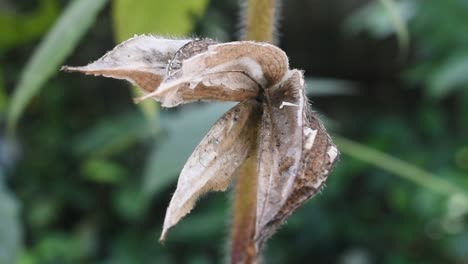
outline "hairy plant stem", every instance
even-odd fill
[[[257,256],[257,252],[254,241],[256,220],[256,207],[257,177],[257,168],[256,157],[257,151],[253,151],[251,155],[240,168],[237,178],[235,190],[234,207],[234,214],[232,232],[231,263],[236,264],[249,264],[256,263]]]
[[[257,190],[257,151],[255,148],[251,155],[241,167],[238,174],[234,194],[234,204],[233,221],[231,239],[231,264],[251,264],[258,263],[259,253],[254,240],[256,224]],[[243,16],[245,29],[244,30],[243,39],[274,43],[275,41],[275,25],[277,0],[246,0],[246,4]]]
[[[275,26],[277,7],[277,0],[246,0],[246,4],[243,16],[244,30],[243,38],[247,40],[252,40],[272,43],[276,42],[275,35],[276,24]]]

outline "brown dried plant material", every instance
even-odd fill
[[[304,92],[304,81],[302,72],[289,69],[288,58],[282,50],[270,44],[247,41],[220,43],[208,39],[180,40],[165,39],[151,36],[140,36],[131,39],[119,45],[100,59],[84,67],[62,67],[67,71],[73,71],[127,80],[141,87],[146,94],[135,101],[152,98],[161,102],[163,106],[171,107],[199,100],[236,101],[241,102],[223,115],[214,125],[189,158],[180,175],[176,190],[167,210],[161,240],[165,239],[168,230],[177,224],[180,219],[190,212],[199,196],[209,191],[226,191],[234,175],[243,169],[247,159],[250,168],[255,168],[257,176],[255,230],[253,238],[257,253],[264,243],[284,221],[291,214],[307,200],[320,191],[339,156],[339,152],[321,122],[311,110]]]
[[[167,210],[161,240],[165,240],[166,232],[173,226],[192,209],[198,197],[203,194],[209,191],[225,191],[229,185],[234,174],[237,168],[242,165],[250,153],[256,141],[256,136],[259,114],[261,110],[256,102],[248,100],[238,104],[231,109],[218,120],[209,131],[189,158],[181,172],[178,182],[176,191]]]
[[[259,165],[259,181],[257,197],[257,214],[257,226],[255,239],[259,249],[264,243],[285,220],[291,214],[302,204],[321,190],[338,157],[339,153],[321,122],[310,109],[304,91],[304,83],[302,73],[296,70],[290,70],[290,76],[281,85],[268,91],[267,99],[264,103],[264,114],[262,118],[262,137],[260,142]]]
[[[178,50],[191,41],[190,39],[182,40],[174,40],[145,35],[141,36],[136,36],[122,43],[96,61],[84,67],[71,67],[63,66],[62,70],[73,72],[81,72],[87,74],[127,80],[144,90],[144,92],[151,92],[161,84],[161,82],[167,71],[167,66]]]

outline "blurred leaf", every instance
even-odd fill
[[[462,146],[456,151],[455,156],[455,161],[457,166],[461,169],[466,170],[468,171],[468,146]]]
[[[22,237],[21,231],[19,215],[19,207],[17,202],[9,191],[8,191],[4,185],[4,180],[2,175],[0,175],[0,247],[0,263],[16,263],[17,258],[18,259],[21,248],[21,235]]]
[[[170,250],[166,247],[162,247],[157,241],[157,236],[150,231],[137,232],[133,229],[128,230],[128,224],[127,229],[120,231],[120,235],[112,240],[112,244],[109,248],[104,261],[97,263],[106,264],[138,264],[136,263],[148,264],[152,263],[159,264],[168,264],[177,263],[170,256]]]
[[[112,13],[114,25],[115,35],[118,42],[123,41],[137,34],[154,34],[170,36],[180,36],[189,34],[192,30],[195,24],[195,18],[202,16],[208,2],[207,0],[178,0],[166,1],[144,0],[135,1],[131,0],[114,0]],[[157,116],[158,109],[156,101],[151,100],[147,100],[139,104],[140,109],[144,112],[149,121],[154,123]],[[138,89],[132,88],[133,94],[137,97],[140,95]]]
[[[226,17],[222,10],[216,9],[212,9],[204,15],[203,19],[201,19],[198,29],[200,30],[200,35],[206,37],[217,40],[220,42],[227,42],[232,41],[232,38],[227,30]]]
[[[468,9],[466,1],[462,0],[445,1],[429,0],[425,1],[414,1],[417,6],[417,10],[416,15],[411,22],[411,29],[415,38],[419,40],[413,49],[414,61],[405,74],[413,87],[421,87],[421,82],[427,94],[435,99],[441,99],[449,94],[458,88],[466,87],[467,81],[460,72],[466,71],[466,62],[462,61],[467,59],[468,51],[468,34],[459,34],[468,22],[468,16],[466,16]]]
[[[391,156],[377,150],[341,137],[335,135],[333,137],[341,152],[354,158],[372,165],[418,184],[419,185],[429,189],[434,192],[449,196],[456,194],[460,194],[466,199],[468,199],[468,192],[456,185],[435,175],[409,163],[403,161]]]
[[[119,42],[138,34],[154,34],[170,36],[177,35],[185,35],[191,32],[195,23],[195,18],[202,16],[207,5],[208,0],[178,0],[166,1],[144,0],[137,1],[129,0],[114,0],[113,5],[113,16],[116,38]]]
[[[53,22],[58,14],[59,10],[56,0],[40,0],[38,9],[30,14],[18,14],[11,12],[0,11],[0,33],[0,51],[14,46],[23,43],[30,41],[39,37],[46,31]]]
[[[171,232],[170,240],[175,241],[186,241],[183,243],[199,243],[196,241],[206,241],[213,237],[217,234],[221,234],[225,228],[225,218],[226,216],[219,211],[214,208],[213,209],[191,215]]]
[[[410,39],[409,36],[409,32],[403,12],[398,4],[393,0],[379,0],[384,7],[388,16],[390,19],[393,27],[397,36],[399,44],[401,50],[404,58],[406,57]]]
[[[46,80],[58,71],[58,67],[77,44],[80,39],[92,24],[98,13],[104,6],[107,0],[74,0],[69,5],[45,37],[28,62],[21,75],[19,83],[15,88],[9,107],[8,120],[8,127],[10,132],[14,132],[15,127],[17,122],[29,101],[37,94]]]
[[[156,133],[139,112],[130,112],[119,116],[105,119],[88,130],[75,139],[72,148],[73,152],[78,155],[84,157],[105,157],[119,152],[133,144],[139,140],[146,138]]]
[[[145,206],[144,195],[141,191],[141,188],[132,185],[124,184],[121,189],[114,193],[113,202],[114,206],[119,213],[121,217],[129,221],[135,221],[142,218],[144,212]]]
[[[37,195],[31,203],[30,209],[28,210],[27,219],[26,219],[29,226],[40,229],[44,228],[49,225],[56,220],[62,207],[62,201],[52,196],[41,196]]]
[[[351,81],[342,80],[336,79],[314,78],[305,78],[306,86],[306,94],[313,96],[322,96],[345,95],[350,95],[358,93],[358,84]]]
[[[465,232],[461,234],[456,236],[455,235],[453,240],[449,242],[450,244],[449,250],[450,250],[453,255],[457,257],[460,261],[460,263],[465,263],[468,259],[468,250],[467,252],[468,244],[468,232]]]
[[[468,89],[468,55],[457,54],[450,57],[437,68],[430,77],[425,77],[429,79],[429,88],[428,92],[432,97],[439,98],[446,96],[457,88],[463,88]]]
[[[5,92],[5,87],[3,70],[0,66],[0,113],[3,113],[5,110],[7,102],[7,96]]]
[[[214,123],[223,113],[233,106],[233,104],[227,103],[220,104],[214,103],[191,108],[184,111],[177,115],[172,115],[162,116],[162,125],[167,131],[168,138],[160,140],[146,162],[147,166],[144,173],[144,183],[143,190],[146,197],[149,198],[159,192],[177,179],[178,174],[191,153]]]
[[[114,184],[119,182],[125,177],[127,173],[125,168],[117,163],[109,160],[101,159],[90,159],[85,162],[82,166],[83,173],[87,179],[91,180],[95,182],[102,183]]]
[[[159,125],[158,123],[159,107],[156,101],[154,100],[147,100],[140,102],[137,106],[142,112],[145,116],[148,122],[152,127],[153,130],[157,130]],[[138,87],[132,85],[131,89],[132,95],[136,98],[143,96],[143,94]]]
[[[71,234],[63,233],[49,232],[44,236],[40,237],[42,238],[39,242],[35,244],[33,251],[34,257],[37,261],[37,263],[79,263],[79,260],[86,256],[88,252],[86,252],[86,245],[82,244],[78,236],[75,236]]]
[[[409,46],[409,32],[406,24],[415,15],[415,4],[411,1],[404,1],[396,2],[392,0],[380,0],[378,1],[371,1],[366,5],[356,10],[344,23],[344,29],[349,33],[355,34],[364,31],[369,33],[376,38],[385,38],[396,33],[400,47],[404,56]]]

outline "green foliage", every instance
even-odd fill
[[[0,36],[0,53],[19,44],[25,43],[38,38],[46,31],[55,19],[59,12],[56,0],[41,0],[38,9],[28,15],[9,12],[0,12],[0,32],[3,32]]]
[[[428,91],[429,95],[435,98],[441,98],[445,97],[451,93],[458,88],[468,88],[468,54],[454,54],[443,62],[438,65],[437,69],[428,79]]]
[[[394,28],[399,41],[399,45],[402,50],[405,58],[407,51],[409,45],[409,34],[408,29],[406,23],[402,14],[398,9],[399,8],[394,0],[380,0],[380,1],[386,10],[388,16],[391,21]]]
[[[107,1],[105,0],[74,0],[66,9],[34,53],[27,64],[21,75],[20,80],[11,99],[8,117],[8,125],[9,129],[14,130],[17,122],[24,109],[31,99],[37,94],[44,83],[48,78],[57,73],[58,68],[63,61],[70,53],[77,44],[80,39],[93,23],[96,16]]]
[[[466,89],[468,85],[468,80],[465,73],[467,71],[468,37],[459,31],[459,26],[468,23],[466,2],[462,0],[455,0],[444,2],[433,0],[426,1],[416,0],[401,0],[391,8],[390,1],[380,0],[388,3],[384,5],[391,15],[386,17],[384,8],[372,2],[357,11],[348,20],[345,27],[350,32],[366,31],[378,38],[385,38],[395,32],[401,43],[409,43],[408,33],[404,26],[405,23],[411,25],[418,43],[415,51],[416,61],[408,70],[405,75],[406,79],[413,84],[420,82],[425,83],[428,96],[434,99],[441,99],[453,93],[458,89]]]
[[[337,136],[334,136],[335,139],[341,151],[345,154],[362,161],[368,163],[412,181],[433,191],[447,196],[455,195],[459,195],[468,202],[468,192],[449,182],[441,179],[439,177],[410,164],[404,162],[379,151],[375,149],[365,147],[365,146]]]
[[[8,191],[4,185],[4,175],[0,174],[0,217],[1,221],[0,228],[0,263],[14,263],[19,255],[22,248],[22,237],[19,216],[19,207],[18,202],[10,191]]]
[[[183,36],[191,32],[196,18],[202,16],[207,4],[207,0],[181,0],[165,1],[143,0],[137,2],[130,0],[115,0],[113,3],[113,18],[116,31],[116,37],[119,42],[129,38],[136,34],[155,34],[169,36]]]
[[[121,114],[115,117],[110,117],[99,122],[91,128],[80,133],[80,135],[76,137],[72,145],[72,150],[74,154],[83,157],[107,157],[123,151],[140,140],[147,138],[154,134],[156,132],[152,128],[139,113],[132,111],[132,112]]]
[[[419,60],[410,69],[408,75],[411,80],[423,81],[427,85],[427,89],[429,95],[437,99],[443,98],[448,95],[460,90],[468,88],[468,81],[465,74],[459,74],[466,69],[468,49],[468,37],[460,32],[459,26],[468,23],[468,18],[466,14],[467,9],[466,2],[462,0],[455,0],[444,3],[432,0],[430,1],[418,1],[419,12],[412,22],[414,24],[415,36],[420,40],[420,47],[416,53]],[[436,20],[444,21],[442,23],[436,21]]]
[[[0,113],[2,113],[5,111],[7,102],[7,96],[5,92],[4,76],[2,68],[0,68]]]
[[[402,1],[396,2],[392,0],[380,0],[378,1],[372,1],[357,10],[349,17],[345,23],[345,30],[349,33],[355,34],[361,31],[366,31],[374,37],[381,38],[388,37],[394,33],[398,34],[400,47],[404,49],[408,48],[409,40],[407,25],[408,20],[414,15],[414,7],[411,1]]]
[[[83,165],[83,175],[88,179],[100,183],[115,184],[122,181],[124,176],[128,174],[124,171],[126,170],[123,166],[118,163],[103,159],[93,159],[86,161]]]

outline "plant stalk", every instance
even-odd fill
[[[251,40],[265,42],[276,43],[276,34],[277,2],[279,0],[246,0],[246,4],[243,16],[244,29],[243,34],[243,39],[247,40]]]
[[[454,184],[420,168],[377,150],[341,137],[336,135],[332,136],[342,152],[343,153],[354,158],[375,166],[418,184],[436,193],[449,196],[460,194],[464,199],[468,199],[468,193],[458,186]]]
[[[231,259],[231,264],[252,264],[256,262],[258,252],[257,252],[254,240],[256,220],[256,216],[257,170],[257,165],[256,161],[258,152],[254,151],[241,167],[237,176],[234,196],[234,214],[232,230]]]
[[[258,180],[257,169],[257,151],[256,147],[244,164],[240,168],[237,178],[234,195],[234,204],[233,221],[231,237],[231,264],[251,264],[258,263],[259,253],[254,242],[256,223],[257,191],[257,184]],[[243,39],[272,43],[276,42],[275,35],[275,27],[277,0],[245,0],[246,5],[242,17],[244,25]]]

